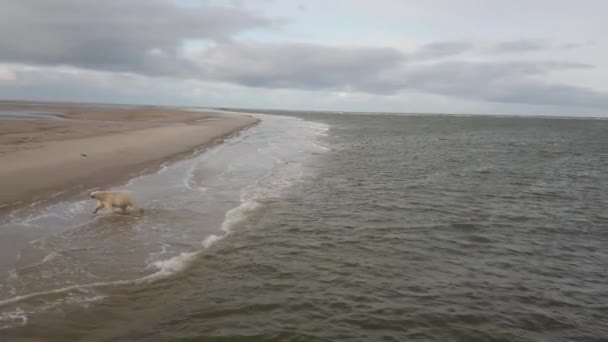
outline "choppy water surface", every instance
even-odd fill
[[[2,228],[44,231],[46,235],[23,248],[16,266],[2,282],[3,300],[0,336],[37,340],[212,341],[603,341],[608,335],[608,251],[608,178],[608,121],[594,120],[477,117],[310,115],[304,120],[288,117],[268,116],[260,125],[199,156],[168,166],[158,174],[141,177],[130,183],[148,210],[142,217],[106,215],[92,219],[88,200],[57,204],[43,212],[17,213],[4,221]]]

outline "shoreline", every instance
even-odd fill
[[[116,186],[138,176],[158,170],[163,163],[181,159],[198,151],[202,151],[230,136],[257,124],[259,120],[249,115],[240,113],[197,112],[174,108],[153,108],[141,106],[130,108],[102,108],[84,104],[80,107],[59,108],[65,118],[79,118],[73,121],[17,120],[1,120],[0,145],[0,214],[5,214],[29,206],[58,201],[80,195],[85,191]],[[26,112],[34,108],[39,112],[44,104],[24,104],[18,109],[8,109]],[[25,143],[13,140],[20,137],[16,132],[29,138]],[[57,112],[59,107],[52,107],[53,112]],[[0,103],[0,110],[5,110]]]

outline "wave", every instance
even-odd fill
[[[0,307],[4,307],[29,300],[52,295],[63,294],[73,291],[79,291],[89,289],[100,289],[104,288],[144,284],[154,282],[171,276],[184,270],[190,265],[202,251],[184,253],[167,260],[156,262],[159,268],[158,271],[140,278],[125,280],[120,280],[104,282],[97,282],[86,284],[78,284],[52,290],[29,293],[29,294],[17,296],[0,301]]]
[[[41,260],[41,261],[21,267],[19,269],[20,273],[21,272],[40,266],[46,263],[61,257],[60,253],[56,252],[52,252],[48,254]]]
[[[0,326],[0,329],[9,327],[10,326],[23,326],[27,325],[28,320],[28,316],[26,312],[20,308],[16,308],[15,310],[2,313],[0,313],[0,322],[8,322],[13,323],[7,326]]]
[[[225,219],[220,229],[225,232],[222,236],[210,235],[200,244],[205,248],[200,250],[191,252],[183,252],[171,258],[154,262],[152,265],[159,270],[140,278],[126,280],[122,280],[103,282],[97,282],[86,284],[73,285],[53,290],[36,292],[10,298],[0,301],[0,307],[4,307],[26,301],[42,297],[68,293],[72,291],[79,291],[89,289],[101,289],[111,287],[138,285],[158,281],[167,278],[184,271],[209,247],[229,234],[234,226],[244,221],[248,215],[262,206],[262,204],[252,201],[248,201],[228,211],[225,215]],[[59,255],[55,253],[50,253],[40,262],[34,265],[27,266],[27,268],[35,266],[51,260]]]

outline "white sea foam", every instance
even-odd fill
[[[167,171],[169,168],[170,163],[168,162],[166,162],[161,164],[159,170],[158,169],[157,174],[161,174]]]
[[[10,327],[18,326],[22,326],[26,325],[28,320],[28,316],[26,312],[18,307],[11,311],[0,313],[0,329],[4,329]]]
[[[319,149],[323,150],[324,151],[328,151],[331,150],[327,147],[320,145],[316,143],[312,143],[312,145]]]
[[[59,213],[55,212],[44,212],[44,213],[36,215],[29,215],[24,218],[18,222],[19,225],[26,226],[35,226],[36,221],[53,217],[58,218],[62,218]]]
[[[186,174],[183,180],[183,187],[193,190],[197,188],[197,187],[193,179],[194,177],[195,171],[198,165],[198,163],[192,163],[191,165],[186,172]]]
[[[48,254],[40,261],[29,265],[24,266],[19,269],[19,271],[23,271],[29,269],[40,266],[46,263],[61,257],[62,256],[58,253],[56,252],[52,252]],[[15,272],[15,276],[17,275]]]
[[[152,281],[164,278],[176,273],[180,272],[186,269],[196,258],[202,251],[196,251],[194,252],[187,252],[181,253],[174,257],[169,259],[156,261],[152,265],[158,269],[158,271],[148,276],[140,279],[148,278],[147,281]]]
[[[47,254],[40,263],[41,264],[48,262],[57,258],[60,257],[60,254],[55,252],[50,252],[52,253]]]
[[[192,264],[203,251],[203,250],[182,253],[169,259],[154,261],[151,265],[157,269],[157,272],[134,281],[138,283],[146,281],[153,281],[168,277],[176,273],[182,272]],[[210,235],[201,243],[204,248],[208,248],[231,233],[231,229],[236,225],[242,222],[246,219],[247,215],[261,207],[260,203],[251,201],[243,203],[237,207],[230,210],[226,213],[224,222],[222,224],[221,229],[225,234],[219,235],[214,234]]]
[[[232,228],[236,225],[241,223],[246,219],[247,215],[260,208],[263,205],[255,201],[246,201],[237,207],[230,210],[226,213],[224,221],[222,224],[221,229],[226,234],[230,233]]]
[[[90,201],[86,200],[88,201],[79,201],[72,204],[68,209],[68,213],[72,215],[69,216],[73,217],[80,214],[84,212],[87,206],[90,205]]]
[[[215,243],[220,240],[224,236],[219,236],[215,234],[210,234],[202,243],[203,247],[208,248]]]
[[[158,271],[140,278],[126,280],[122,280],[103,282],[97,282],[85,284],[78,284],[52,290],[29,293],[25,295],[17,296],[0,301],[0,308],[29,300],[47,296],[62,294],[68,293],[72,291],[85,291],[91,289],[98,289],[121,286],[137,285],[154,282],[169,277],[186,269],[196,258],[202,251],[182,253],[170,259],[155,262],[154,264],[158,269]]]

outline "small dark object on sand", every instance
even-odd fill
[[[86,157],[88,155],[86,154],[82,154],[80,155]]]

